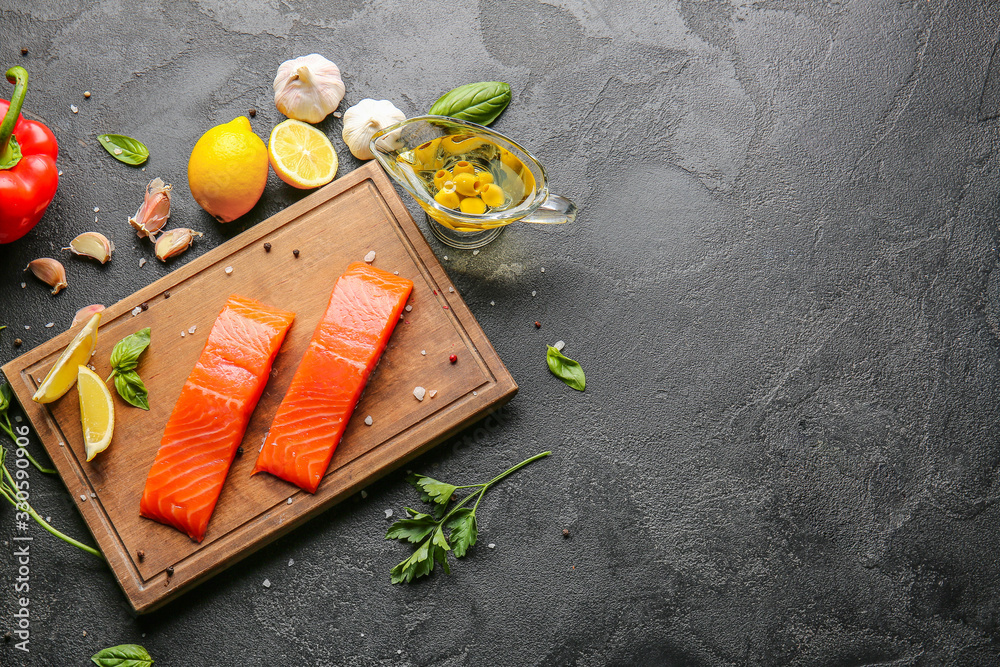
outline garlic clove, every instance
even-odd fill
[[[147,184],[143,203],[136,212],[135,216],[129,218],[129,222],[137,231],[137,235],[141,238],[146,237],[155,242],[157,234],[166,223],[170,215],[170,193],[173,186],[165,184],[160,178],[155,178]]]
[[[71,324],[71,328],[81,322],[88,322],[92,316],[97,313],[105,311],[105,306],[98,304],[86,306],[76,312]]]
[[[338,66],[321,55],[316,53],[286,61],[279,66],[273,85],[275,104],[279,111],[290,118],[310,123],[318,123],[338,107],[345,93],[345,88]]]
[[[64,250],[68,249],[78,256],[85,256],[93,258],[103,264],[110,260],[112,253],[115,248],[113,242],[103,235],[97,232],[86,232],[75,237],[70,243],[69,248],[63,248]]]
[[[177,255],[187,250],[193,241],[195,236],[201,237],[203,234],[192,229],[186,228],[175,228],[165,232],[156,240],[155,247],[155,253],[158,259],[165,262],[169,258]]]
[[[357,104],[349,108],[344,114],[342,136],[345,143],[356,158],[364,160],[374,159],[374,155],[370,148],[370,142],[373,135],[383,129],[406,119],[405,114],[393,105],[390,101],[384,100],[363,99]]]
[[[55,295],[64,288],[68,287],[64,266],[57,260],[50,258],[40,258],[32,261],[28,264],[25,270],[29,270],[40,280],[53,288],[51,293]]]

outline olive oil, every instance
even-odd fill
[[[530,170],[517,156],[488,139],[470,134],[456,134],[438,138],[397,155],[397,164],[414,186],[422,187],[442,206],[470,215],[487,214],[515,208],[534,194],[535,180]],[[495,221],[484,221],[481,227],[495,226]],[[510,221],[498,221],[503,225]]]

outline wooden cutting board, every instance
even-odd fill
[[[515,383],[439,263],[386,175],[372,162],[325,187],[104,311],[93,365],[103,378],[110,373],[109,357],[115,342],[148,325],[153,340],[137,368],[149,391],[149,412],[130,407],[115,395],[117,420],[111,448],[91,462],[85,461],[76,388],[52,404],[40,405],[29,399],[75,332],[67,331],[5,365],[2,369],[132,606],[139,613],[148,612],[212,576],[445,439],[510,399],[518,391]],[[243,439],[244,454],[234,460],[203,543],[197,543],[175,529],[138,516],[139,500],[170,412],[226,299],[235,292],[295,312],[296,319],[275,362],[270,379]],[[256,454],[340,273],[374,249],[373,265],[411,279],[415,283],[409,310],[398,324],[315,496],[267,474],[250,476]],[[412,393],[417,385],[437,393],[419,402]]]

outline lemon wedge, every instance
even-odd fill
[[[87,461],[91,461],[97,454],[107,449],[113,436],[114,424],[114,403],[109,389],[98,375],[85,366],[78,366],[78,388],[81,418],[86,449]]]
[[[96,313],[87,322],[59,357],[47,374],[38,389],[32,397],[33,401],[40,403],[50,403],[62,397],[77,382],[78,366],[88,364],[97,344],[98,327],[101,319],[101,313]]]
[[[338,156],[332,144],[325,134],[311,125],[297,120],[289,119],[278,124],[271,132],[268,145],[268,155],[270,163],[276,174],[286,183],[296,188],[305,189],[315,188],[327,184],[335,177],[338,167]]]

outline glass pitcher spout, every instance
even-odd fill
[[[533,213],[519,220],[524,223],[541,224],[564,224],[575,220],[578,212],[577,206],[570,200],[558,195],[550,194]]]

